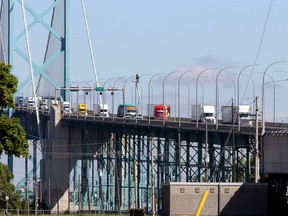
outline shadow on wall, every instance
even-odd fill
[[[238,189],[225,186],[220,189],[219,203],[220,205],[220,215],[268,215],[268,185],[264,184],[244,183]]]
[[[274,215],[281,216],[288,215],[288,193],[287,189],[288,185],[288,174],[269,174],[268,181],[268,207],[269,215]]]

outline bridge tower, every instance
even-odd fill
[[[37,95],[49,95],[54,96],[57,88],[69,86],[69,0],[38,1],[34,2],[29,1],[1,0],[0,11],[0,61],[12,65],[12,73],[18,77],[19,81],[18,89],[16,95],[24,95],[24,88],[26,96],[32,96],[31,80],[31,76],[29,72],[29,68],[28,42],[31,46],[31,58],[36,85]],[[9,168],[13,173],[13,157],[8,155],[8,164]],[[69,92],[60,92],[61,96],[64,100],[69,100]],[[24,37],[28,32],[29,38]],[[24,20],[28,24],[24,25]]]
[[[28,32],[33,69],[37,87],[37,92],[42,95],[55,93],[56,88],[69,86],[69,1],[67,0],[58,0],[33,3],[29,1],[25,1],[24,6],[26,17],[27,28],[25,30],[22,2],[13,0],[7,1],[1,0],[1,29],[0,60],[10,64],[13,66],[12,72],[19,78],[19,85],[17,94],[21,95],[25,86],[30,94],[29,90],[31,78],[29,71],[29,59],[25,35],[25,31]],[[63,99],[69,99],[69,92],[62,92]]]

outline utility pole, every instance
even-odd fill
[[[136,113],[135,120],[137,124],[137,119],[138,111],[140,102],[141,98],[140,100],[141,97],[138,87],[139,82],[140,78],[140,77],[137,73],[135,76],[135,103]],[[137,99],[137,92],[138,94],[138,102]]]
[[[138,180],[137,173],[138,171],[137,166],[137,162],[138,161],[134,160],[134,176],[135,192],[135,208],[138,208]]]
[[[155,186],[154,182],[155,182],[154,165],[154,160],[152,150],[152,140],[150,141],[151,151],[151,165],[152,181],[152,216],[155,216]]]
[[[235,123],[235,112],[233,98],[232,99],[232,176],[233,182],[236,182],[236,176],[235,159],[235,133],[234,129]]]
[[[255,101],[256,108],[255,117],[255,183],[258,183],[259,179],[259,152],[258,135],[258,96],[256,96]],[[262,123],[263,125],[263,122]]]
[[[209,161],[208,146],[208,131],[207,120],[205,120],[205,182],[208,182],[208,165]]]

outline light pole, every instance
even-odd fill
[[[106,104],[106,92],[105,87],[106,83],[109,83],[107,82],[113,79],[116,79],[112,77],[113,78],[110,78],[106,80],[105,81],[103,84],[104,91],[103,94],[103,101],[105,102],[102,102]],[[111,84],[110,85],[111,87]]]
[[[162,119],[163,125],[165,125],[164,110],[164,104],[165,106],[164,100],[165,98],[164,93],[165,87],[164,89],[165,83],[165,81],[168,76],[174,73],[177,73],[179,71],[174,71],[169,73],[164,77],[163,81],[163,85],[162,83],[163,87],[162,85],[163,89],[163,96],[162,100],[163,104],[162,103],[163,107],[163,111],[162,109],[163,113],[162,112],[163,117]],[[165,114],[166,116],[166,113]]]
[[[150,78],[148,85],[148,114],[147,112],[148,117],[149,125],[150,123],[150,108],[149,110],[150,102],[150,96],[151,82],[154,77],[165,73],[158,73],[154,75]]]
[[[180,105],[180,81],[182,77],[186,74],[190,72],[194,71],[196,70],[190,70],[183,72],[180,76],[178,80],[178,124],[179,128],[181,126],[180,113],[181,112]],[[176,107],[175,108],[176,110]],[[189,110],[189,107],[188,108]]]
[[[251,76],[244,74],[240,74],[243,76],[249,77],[247,78],[250,80],[251,80],[253,87],[253,100],[255,100],[255,84]],[[238,106],[239,108],[240,103],[238,102],[240,102],[239,98],[240,86],[239,81],[238,79],[237,88],[237,94],[238,92],[237,96]],[[254,106],[253,109],[254,111]]]
[[[257,66],[259,64],[250,64],[252,65],[248,65],[243,68],[242,69],[238,75],[237,80],[237,104],[239,108],[240,103],[240,99],[239,97],[240,93],[239,89],[240,83],[240,77],[242,73],[246,68],[251,67]],[[251,77],[252,76],[245,75],[247,76],[253,81]],[[253,97],[254,99],[254,96]]]
[[[204,92],[203,83],[200,81],[199,80],[201,87],[201,105],[204,105]]]
[[[278,80],[274,80],[267,72],[266,76],[267,74],[271,79],[271,81],[269,82],[267,82],[263,85],[266,85],[270,83],[273,83],[273,121],[275,124],[275,118],[276,114],[275,116],[276,104],[275,100],[276,96],[275,98],[276,92],[276,87],[275,83],[278,82],[283,82],[288,81],[288,79]]]
[[[125,80],[123,88],[123,97],[124,111],[124,117],[125,115],[125,110],[126,112],[125,105],[125,93],[126,85],[127,81],[135,76],[136,75],[133,75],[129,77]]]
[[[191,109],[190,104],[190,86],[188,82],[187,81],[186,79],[185,81],[188,87],[188,101],[187,99],[188,103],[188,114],[187,118],[191,118],[190,113],[190,107]],[[204,89],[203,84],[200,79],[199,82],[201,86],[201,105],[205,104],[204,103]]]
[[[207,68],[209,69],[202,70],[198,75],[196,79],[196,126],[198,129],[198,81],[202,73],[204,73],[206,71],[216,69],[214,68]]]
[[[266,75],[268,75],[270,77],[271,81],[270,82],[266,82],[264,85],[271,83],[273,83],[273,122],[275,122],[275,82],[272,76],[267,73]]]
[[[265,103],[264,97],[265,97],[264,93],[264,89],[265,75],[267,71],[271,66],[279,63],[283,63],[287,61],[277,61],[275,62],[274,62],[267,66],[263,74],[262,81],[262,135],[261,133],[262,137],[265,133],[265,107],[264,103]]]
[[[69,101],[71,109],[72,110],[73,108],[73,113],[76,113],[78,117],[77,107],[78,101],[79,95],[78,97],[79,87],[79,83],[73,82],[72,81],[69,87],[70,91],[69,94],[70,98],[69,96]],[[73,98],[72,92],[76,92],[76,104],[74,103]],[[75,100],[75,95],[74,98]]]
[[[253,98],[252,100],[254,101],[255,99],[255,84],[251,76],[245,74],[241,74],[242,76],[246,76],[247,77],[251,80],[253,87],[253,94],[252,98]],[[238,100],[237,98],[238,104],[238,110],[239,108],[239,94],[240,90],[239,81],[240,74],[238,77],[237,90],[238,95],[237,93]],[[240,126],[241,126],[240,122],[240,118],[238,118],[238,131],[240,131]],[[253,102],[253,107],[252,114],[254,114],[255,107],[255,103]]]
[[[94,91],[95,89],[96,93],[93,94],[93,105],[96,101],[95,99],[96,97],[95,95],[97,95],[97,104],[99,103],[99,104],[104,104],[104,89],[103,82],[100,80],[103,80],[103,78],[99,80],[98,79],[98,83],[95,83],[93,87],[94,87]],[[97,93],[97,87],[103,87],[103,91],[100,91]],[[99,102],[99,97],[102,96],[102,101],[100,101],[100,103]]]
[[[86,105],[86,111],[88,108],[88,104],[86,104],[86,99],[86,95],[88,95],[90,91],[90,104],[89,103],[90,107],[90,110],[93,110],[92,103],[91,104],[92,98],[92,93],[91,95],[92,87],[88,84],[92,82],[90,79],[89,81],[85,82],[83,88],[84,94],[85,92],[84,96],[84,100],[85,102],[84,102]],[[102,100],[101,101],[102,103]]]
[[[118,80],[125,78],[126,77],[119,77],[116,79],[115,80],[113,84],[112,93],[111,91],[112,97],[112,112],[113,122],[115,118],[114,111],[114,97],[115,85]],[[125,107],[124,108],[125,110]]]
[[[236,97],[236,84],[234,80],[232,79],[233,78],[227,75],[219,75],[225,77],[231,80],[233,84],[234,88],[234,97],[233,97],[235,101]]]
[[[186,79],[185,81],[188,88],[188,96],[187,100],[188,104],[188,113],[187,116],[188,114],[187,118],[191,117],[190,116],[190,86],[188,82],[187,81]],[[202,88],[203,90],[203,86],[202,84]]]
[[[215,110],[216,108],[216,116],[215,114],[216,120],[216,129],[218,129],[218,96],[219,98],[218,93],[218,78],[221,72],[222,72],[227,69],[236,67],[234,66],[228,66],[230,67],[226,67],[220,70],[218,73],[216,77],[216,105]]]
[[[140,102],[141,103],[142,103],[141,92],[141,90],[139,90],[140,82],[140,78],[145,76],[152,75],[150,74],[144,74],[140,76],[137,74],[136,74],[134,82],[135,82],[135,103],[136,111],[136,116],[135,120],[137,123],[137,116]],[[136,99],[137,95],[136,97],[136,90],[138,94],[138,103],[136,103],[137,102]]]

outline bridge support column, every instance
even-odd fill
[[[70,172],[73,168],[73,164],[71,160],[71,143],[69,143],[69,135],[70,137],[69,128],[62,127],[60,122],[61,118],[60,105],[53,105],[51,108],[49,125],[48,128],[48,137],[45,141],[44,139],[43,157],[40,163],[41,168],[40,177],[42,184],[42,189],[43,205],[41,206],[46,206],[50,210],[54,212],[59,212],[70,211],[69,186],[69,180]],[[78,134],[77,131],[73,131],[73,137],[77,136],[81,137],[81,133],[80,129]]]

